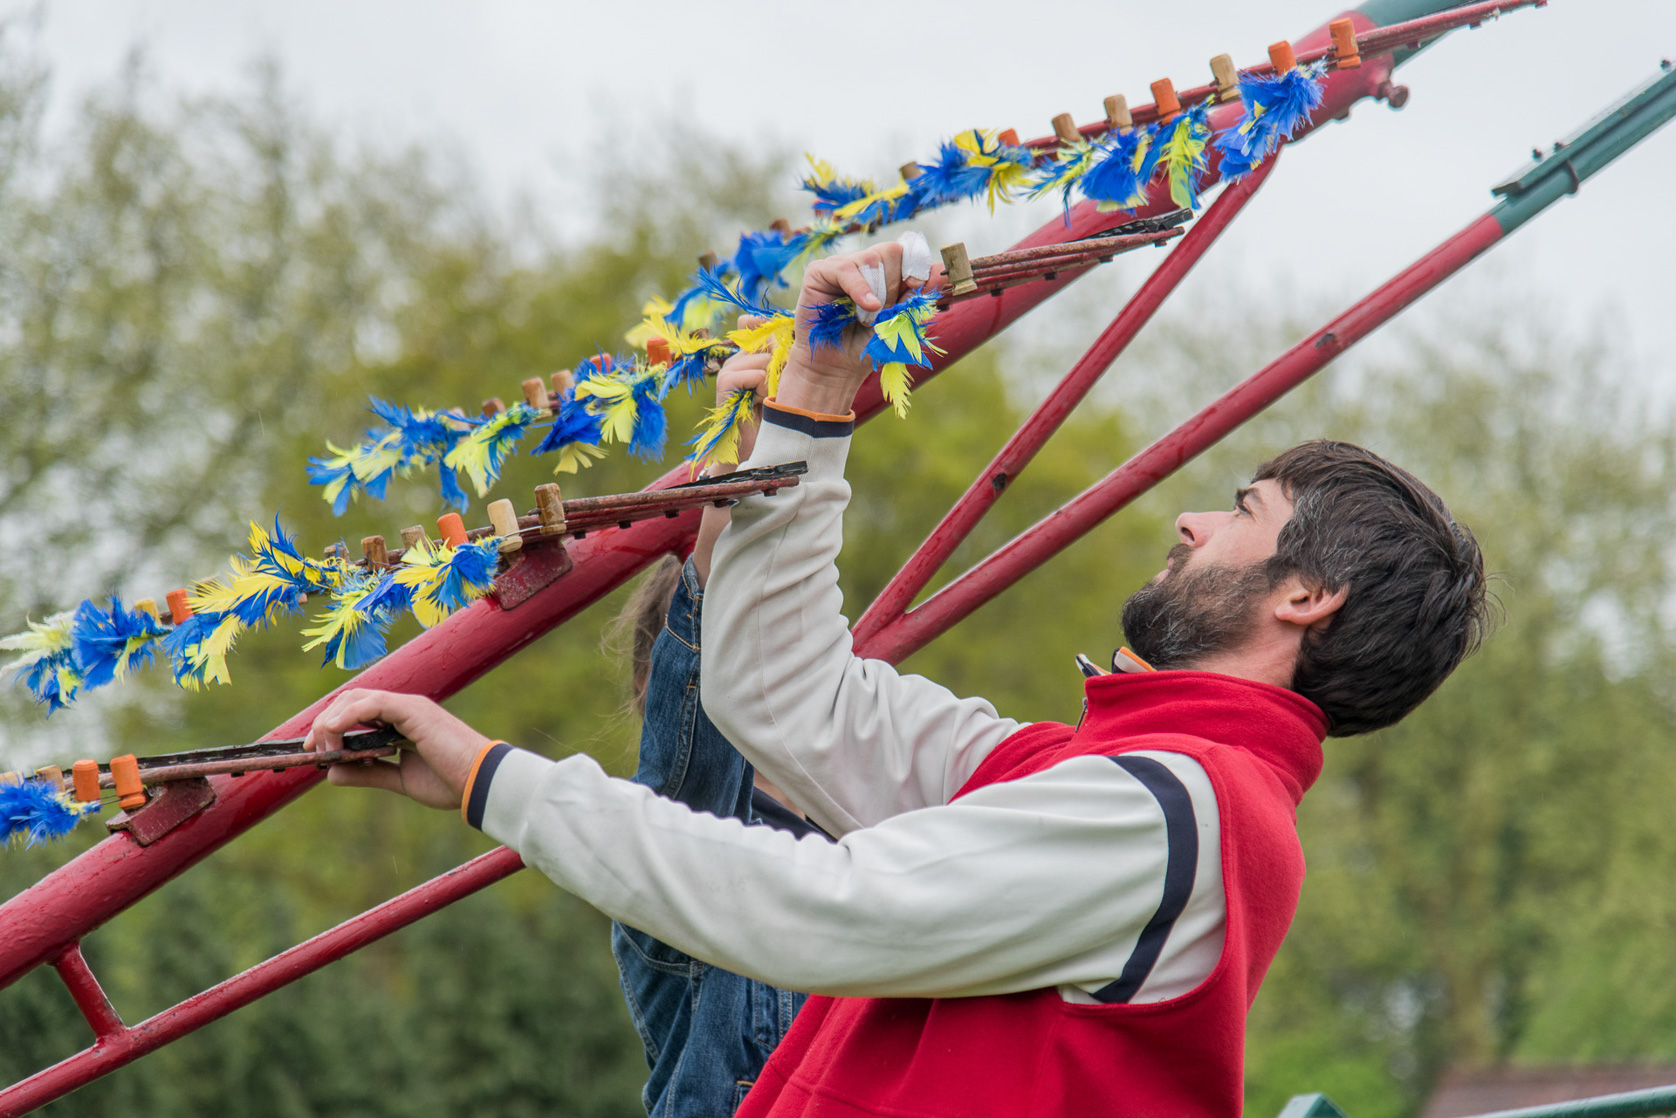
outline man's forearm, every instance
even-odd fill
[[[947,802],[994,746],[1019,727],[981,699],[962,699],[922,677],[900,675],[887,663],[854,657],[835,564],[842,541],[842,516],[850,492],[842,476],[848,446],[847,425],[770,408],[753,460],[757,464],[805,458],[811,466],[800,485],[768,498],[750,497],[735,507],[731,524],[718,544],[704,609],[703,701],[706,711],[728,739],[823,827],[837,835],[915,808]]]

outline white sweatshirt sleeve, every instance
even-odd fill
[[[729,741],[829,833],[840,834],[952,798],[992,749],[1023,724],[999,716],[985,699],[960,697],[921,676],[899,674],[889,663],[854,656],[835,564],[842,541],[842,517],[851,492],[842,474],[850,440],[843,425],[808,421],[769,410],[749,465],[807,461],[810,470],[794,488],[741,500],[717,546],[704,601],[702,696],[705,711]]]
[[[1084,755],[1019,780],[983,787],[945,806],[906,812],[833,843],[699,813],[626,780],[610,778],[584,754],[556,762],[505,746],[469,792],[467,818],[518,851],[526,862],[609,915],[700,959],[784,987],[836,995],[965,996],[1059,986],[1063,995],[1082,1002],[1137,970],[1131,959],[1154,951],[1131,1001],[1154,1001],[1184,993],[1209,975],[1221,951],[1224,916],[1216,804],[1207,776],[1193,760],[1176,754],[1147,754],[1169,769],[1186,793],[1173,804],[1110,758]],[[1167,876],[1178,883],[1186,870],[1192,896],[1161,930]]]

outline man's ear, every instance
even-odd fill
[[[1311,587],[1294,575],[1283,583],[1284,595],[1275,608],[1275,618],[1280,621],[1298,625],[1306,629],[1327,623],[1346,602],[1349,588],[1344,585],[1331,593],[1319,587]]]

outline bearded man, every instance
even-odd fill
[[[468,819],[611,916],[697,958],[779,986],[814,992],[738,1112],[753,1116],[1238,1115],[1242,1106],[1244,1017],[1294,914],[1304,871],[1294,809],[1321,770],[1324,736],[1363,733],[1395,722],[1433,691],[1480,640],[1486,611],[1482,560],[1474,539],[1416,479],[1364,449],[1333,441],[1303,444],[1264,464],[1226,512],[1182,514],[1165,570],[1126,603],[1117,671],[1088,679],[1080,724],[1022,724],[926,680],[853,655],[834,564],[840,548],[852,399],[864,376],[858,337],[841,348],[811,350],[804,339],[818,307],[841,297],[875,311],[921,280],[894,244],[811,265],[799,299],[799,339],[747,465],[807,460],[810,472],[794,490],[742,500],[716,546],[702,621],[702,707],[739,751],[837,842],[707,816],[605,774],[581,754],[556,763],[484,738],[422,699],[361,691],[340,696],[313,731],[328,748],[358,720],[390,720],[420,747],[395,773],[333,775],[339,783],[373,783],[462,808]],[[746,361],[732,375],[761,375]]]

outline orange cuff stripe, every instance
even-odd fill
[[[840,423],[853,423],[856,417],[853,409],[841,415],[836,415],[816,412],[778,403],[776,397],[771,397],[765,402],[765,406],[780,412],[797,415],[818,421]]]
[[[462,819],[469,823],[471,822],[467,812],[467,808],[471,801],[473,789],[480,770],[485,759],[497,745],[506,745],[504,741],[494,740],[484,745],[474,759],[466,782],[462,791],[461,808]]]

